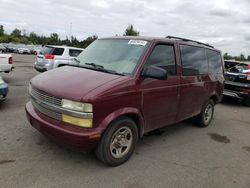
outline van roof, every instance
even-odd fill
[[[199,46],[212,49],[218,51],[219,51],[212,46],[206,43],[204,43],[197,41],[189,39],[182,38],[178,37],[171,36],[163,37],[155,37],[137,36],[117,36],[115,37],[100,38],[103,39],[124,39],[139,40],[152,41],[160,41],[165,42],[174,41],[179,43],[188,44],[192,45]]]

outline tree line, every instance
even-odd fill
[[[25,30],[21,30],[17,28],[16,28],[9,34],[5,33],[4,26],[0,24],[0,43],[7,43],[11,42],[18,43],[26,44],[43,45],[62,45],[73,46],[81,48],[85,48],[91,43],[97,39],[98,39],[98,35],[94,35],[90,36],[83,40],[78,40],[76,37],[72,36],[70,38],[66,37],[66,39],[60,39],[59,35],[56,33],[51,33],[49,36],[39,35],[34,32],[32,32],[28,34],[26,34]],[[246,58],[242,53],[238,56],[232,56],[227,53],[226,52],[223,56],[225,60],[228,60],[233,59],[239,61],[250,61],[250,56],[249,54]],[[135,30],[132,24],[130,24],[125,30],[123,36],[139,36],[140,32]]]
[[[230,60],[234,59],[232,60],[243,61],[250,61],[250,56],[249,54],[246,58],[244,55],[245,54],[241,54],[238,56],[232,56],[227,53],[225,53],[223,57],[224,57],[224,60]]]
[[[77,47],[81,48],[85,48],[91,43],[97,39],[98,39],[98,35],[94,35],[90,36],[83,40],[80,40],[73,36],[69,37],[71,38],[66,37],[66,39],[61,39],[57,33],[52,33],[48,36],[43,35],[39,35],[34,32],[27,34],[25,30],[21,30],[17,28],[16,28],[9,34],[6,33],[3,25],[0,25],[0,43],[9,43],[9,42],[25,44],[43,45],[64,45]],[[123,35],[126,36],[131,36],[131,35],[135,36],[140,35],[138,31],[134,30],[133,25],[129,25],[125,31]]]
[[[72,36],[70,38],[66,37],[66,39],[60,39],[59,35],[56,33],[52,33],[48,36],[43,35],[39,35],[34,32],[32,32],[28,34],[24,31],[19,30],[21,29],[16,28],[9,34],[5,33],[4,26],[0,24],[0,43],[9,43],[9,42],[25,44],[44,45],[65,45],[78,47],[85,48],[91,43],[99,37],[95,35],[90,36],[83,40],[78,40],[76,37]]]

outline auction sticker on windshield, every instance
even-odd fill
[[[128,44],[137,45],[145,46],[147,43],[147,41],[141,40],[130,40],[128,43]]]

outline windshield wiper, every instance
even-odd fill
[[[72,59],[78,63],[82,62],[76,58]]]
[[[84,65],[81,65],[80,63],[76,65],[72,64],[68,64],[68,66],[78,67],[83,68],[94,70],[100,71],[103,72],[117,75],[124,76],[125,76],[125,74],[117,72],[113,70],[109,70],[104,68],[104,66],[93,63],[84,63],[86,64]],[[93,67],[86,66],[85,65],[91,65]]]
[[[87,65],[91,65],[91,66],[95,68],[93,69],[103,72],[113,74],[123,76],[125,76],[125,74],[116,72],[117,71],[105,69],[104,66],[93,63],[84,63]]]
[[[95,68],[99,68],[104,69],[104,66],[93,63],[85,63],[86,65],[90,65]]]

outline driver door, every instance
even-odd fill
[[[172,123],[176,121],[178,109],[179,101],[179,88],[180,78],[177,74],[175,48],[174,44],[170,44],[160,43],[161,44],[156,44],[147,61],[144,68],[153,65],[162,68],[166,70],[168,74],[168,78],[164,80],[161,80],[149,78],[144,78],[141,83],[142,99],[142,109],[145,121],[145,131],[147,132],[164,126]]]

